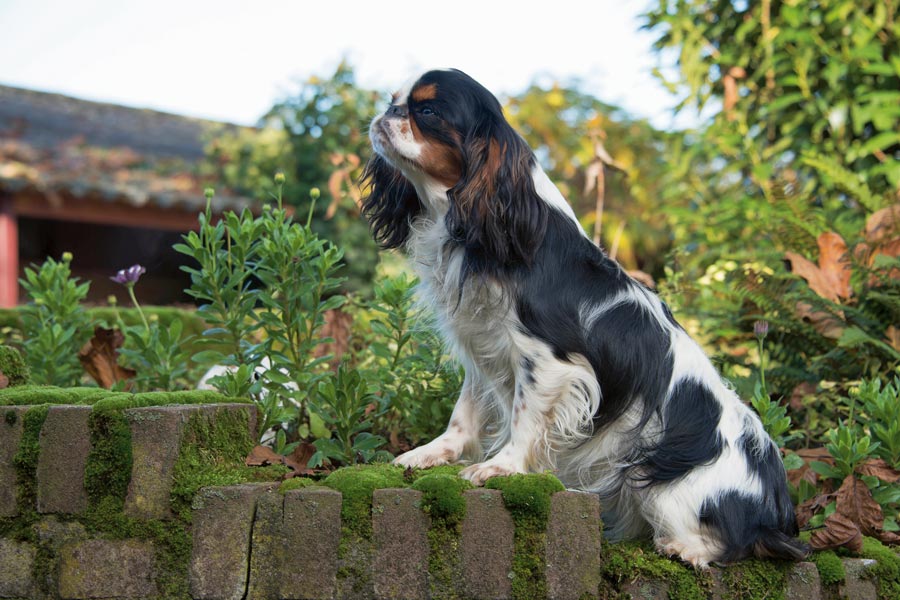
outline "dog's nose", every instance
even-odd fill
[[[404,118],[408,116],[408,107],[405,105],[392,105],[386,110],[386,115],[393,117]]]

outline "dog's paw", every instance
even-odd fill
[[[706,544],[696,542],[688,544],[669,538],[661,538],[656,540],[655,544],[658,552],[666,556],[675,557],[692,566],[696,569],[707,569],[715,557]]]
[[[474,464],[464,469],[460,472],[460,477],[469,480],[473,485],[480,486],[484,484],[487,479],[499,476],[506,476],[518,473],[523,473],[526,471],[508,462],[492,459],[485,462]]]
[[[451,464],[457,461],[461,453],[440,439],[437,439],[427,444],[416,448],[398,456],[394,459],[393,464],[409,468],[416,468],[423,469],[442,465]]]

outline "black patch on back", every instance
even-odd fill
[[[640,485],[648,486],[675,481],[696,467],[711,464],[719,457],[724,447],[724,443],[718,431],[722,408],[711,391],[703,383],[686,378],[675,385],[662,413],[662,434],[660,440],[652,447],[643,449],[643,458],[635,463],[632,480]]]
[[[631,302],[620,305],[600,316],[588,332],[582,326],[579,312],[582,306],[599,304],[638,285],[577,229],[577,225],[559,211],[552,208],[549,213],[544,239],[531,267],[512,270],[507,274],[516,283],[518,315],[527,332],[548,344],[558,359],[565,360],[573,353],[585,356],[594,370],[601,388],[601,400],[594,418],[595,430],[617,420],[633,402],[643,402],[643,425],[661,407],[674,365],[669,352],[670,336],[652,314]]]

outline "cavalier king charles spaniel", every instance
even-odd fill
[[[472,78],[457,70],[433,70],[422,75],[393,95],[389,108],[371,123],[370,138],[375,152],[364,173],[364,212],[376,240],[385,248],[405,248],[420,280],[419,297],[435,311],[438,326],[450,349],[465,369],[464,385],[445,434],[396,458],[397,465],[420,468],[463,461],[470,463],[460,474],[478,486],[490,477],[550,470],[568,487],[599,494],[608,535],[612,540],[652,534],[657,549],[699,567],[757,556],[803,559],[808,548],[794,538],[798,531],[779,451],[755,415],[720,378],[710,361],[654,293],[631,278],[586,236],[571,207],[541,168],[530,148],[505,120],[498,99]]]

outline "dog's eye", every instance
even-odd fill
[[[427,106],[420,109],[420,114],[424,116],[434,116],[437,114],[435,110],[430,107]]]

